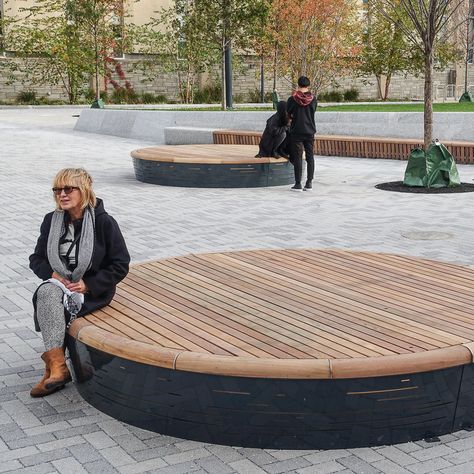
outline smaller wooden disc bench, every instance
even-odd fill
[[[254,146],[219,145],[168,145],[134,150],[131,154],[137,179],[142,182],[167,186],[223,188],[254,187],[260,187],[286,185],[294,182],[294,174],[293,167],[286,159],[266,158],[253,158],[259,149]]]
[[[72,323],[67,342],[79,391],[89,403],[114,417],[137,426],[174,436],[221,444],[281,448],[342,448],[405,442],[469,427],[474,422],[474,315],[474,269],[406,256],[335,250],[260,250],[183,256],[134,266],[119,288],[112,304]]]

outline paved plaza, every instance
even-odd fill
[[[122,228],[134,263],[192,253],[249,249],[300,248],[337,248],[398,253],[474,266],[474,194],[428,195],[392,193],[374,189],[376,183],[403,179],[405,162],[325,157],[317,157],[314,193],[291,193],[288,187],[256,189],[198,189],[162,187],[135,181],[130,151],[153,143],[75,132],[73,126],[81,109],[59,108],[39,109],[0,109],[0,195],[0,387],[0,472],[33,473],[213,473],[313,473],[474,474],[474,432],[460,431],[430,443],[423,441],[373,448],[320,451],[299,451],[246,449],[207,444],[163,436],[126,425],[102,414],[81,399],[72,383],[60,392],[42,399],[30,399],[29,390],[42,374],[42,340],[33,330],[31,296],[39,282],[28,267],[28,257],[34,247],[43,215],[53,209],[51,182],[58,168],[83,165],[94,176],[96,192]],[[473,182],[474,166],[458,166],[462,181]]]

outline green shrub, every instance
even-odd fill
[[[344,91],[343,96],[345,101],[351,101],[353,102],[358,100],[359,96],[359,91],[355,88],[351,88]]]
[[[84,93],[84,97],[87,102],[91,102],[95,100],[96,96],[95,92],[93,89],[89,89]],[[109,101],[108,100],[108,92],[106,91],[101,91],[100,94],[100,98],[105,102]]]
[[[152,104],[156,103],[155,96],[153,93],[149,92],[143,92],[141,95],[141,99],[142,103],[147,104]]]
[[[113,90],[111,98],[112,102],[118,104],[136,104],[140,102],[140,99],[137,93],[132,89],[122,88],[122,87]]]
[[[252,91],[248,92],[248,102],[251,103],[261,103],[261,93],[260,89],[257,88]],[[264,95],[264,102],[267,103],[271,103],[272,101],[272,93],[271,91],[267,91]]]
[[[341,102],[343,99],[343,95],[340,91],[334,90],[333,91],[329,91],[327,94],[327,101],[330,102]]]
[[[35,104],[39,101],[37,101],[36,92],[34,91],[21,91],[16,97],[16,102],[19,104]]]
[[[238,103],[243,103],[244,101],[244,95],[242,93],[238,93],[233,95],[233,102]]]
[[[141,95],[141,99],[142,103],[147,104],[155,104],[166,103],[167,99],[165,95],[161,94],[156,95],[150,92],[143,92]]]
[[[203,104],[212,103],[219,103],[221,100],[221,88],[220,84],[215,84],[213,85],[207,85],[202,88],[195,91],[194,96],[194,103],[205,103]]]

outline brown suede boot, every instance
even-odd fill
[[[45,361],[50,370],[50,376],[45,380],[44,384],[45,390],[55,390],[62,387],[67,383],[71,381],[71,376],[65,361],[64,349],[61,347],[56,347],[42,354],[43,361]]]
[[[45,380],[49,378],[50,376],[50,371],[48,365],[46,365],[45,370],[45,372],[41,380],[31,389],[30,394],[31,397],[41,397],[46,396],[50,394],[56,390],[52,389],[54,390],[47,390],[44,385]]]

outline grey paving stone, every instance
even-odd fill
[[[344,473],[353,473],[353,471],[344,467],[344,466],[333,460],[333,461],[324,462],[317,465],[310,466],[296,470],[297,474],[324,474],[339,473],[337,474]]]
[[[76,474],[86,474],[87,472],[85,468],[76,460],[72,457],[64,458],[52,461],[53,466],[61,473]]]
[[[101,431],[97,431],[83,435],[86,440],[93,446],[97,449],[110,448],[108,447],[116,446],[117,443],[105,433]]]
[[[38,453],[39,452],[35,445],[26,447],[4,451],[0,453],[0,464],[7,461],[24,458],[23,457]]]
[[[353,455],[368,463],[371,463],[382,460],[385,458],[380,453],[375,450],[371,448],[359,448],[355,449],[349,449],[348,451]]]
[[[153,459],[151,460],[144,461],[120,467],[118,470],[121,474],[137,474],[149,471],[152,471],[161,468],[167,467],[167,464],[163,460],[159,459]]]
[[[98,474],[96,473],[105,474],[117,474],[118,472],[116,469],[104,460],[98,460],[93,462],[85,463],[83,465],[87,472],[91,474]]]
[[[342,465],[358,474],[377,474],[381,471],[356,456],[353,455],[348,457],[339,458],[337,462]]]
[[[56,473],[58,472],[54,466],[50,463],[44,463],[42,464],[41,464],[29,467],[25,467],[15,470],[15,474],[45,474]]]
[[[233,469],[215,456],[211,456],[195,460],[195,464],[199,466],[204,469],[207,473],[212,474],[228,474],[233,472]]]
[[[18,439],[12,440],[7,443],[10,449],[16,449],[28,446],[35,446],[41,443],[46,443],[51,441],[55,441],[57,439],[51,434],[39,434],[41,435],[30,436]]]
[[[168,445],[164,446],[151,448],[148,448],[142,451],[135,451],[132,453],[130,453],[136,461],[143,461],[155,458],[161,458],[168,455],[175,454],[181,452],[173,445]]]
[[[323,451],[318,451],[313,453],[305,454],[307,453],[302,454],[310,463],[314,464],[318,464],[325,463],[332,460],[338,460],[338,459],[351,456],[351,453],[347,450],[327,450]]]
[[[435,459],[431,459],[418,463],[407,466],[408,470],[416,474],[422,474],[431,473],[452,466],[452,463],[442,458],[437,458]]]
[[[121,447],[126,448],[128,452],[132,453],[136,451],[140,451],[146,449],[147,445],[141,440],[133,434],[125,434],[123,435],[115,436],[114,439]]]
[[[123,423],[112,419],[103,421],[97,422],[97,425],[107,434],[112,437],[117,436],[126,435],[130,435],[130,429]],[[139,439],[137,435],[138,440]]]
[[[289,460],[281,461],[263,466],[261,466],[264,470],[271,474],[279,474],[294,471],[294,470],[310,466],[309,461],[302,457],[294,458]]]
[[[201,458],[207,457],[210,453],[204,448],[200,448],[173,454],[167,455],[162,458],[166,463],[171,465],[179,463],[186,461],[192,461]]]
[[[70,446],[68,446],[68,450],[79,463],[85,464],[92,463],[96,461],[104,461],[104,458],[98,450],[97,450],[88,443],[83,443],[85,444],[81,444]]]
[[[46,452],[78,445],[86,443],[85,439],[80,436],[73,436],[71,437],[57,440],[44,443],[39,443],[35,446],[42,452]]]
[[[411,471],[408,470],[387,459],[382,459],[371,464],[372,467],[379,470],[381,473],[388,474],[411,474]]]
[[[470,462],[459,465],[450,467],[449,467],[442,469],[439,471],[443,474],[472,474],[473,472],[473,466],[471,462]]]
[[[16,471],[22,467],[21,463],[20,462],[15,460],[11,460],[0,464],[0,472]]]
[[[167,474],[180,474],[195,473],[197,474],[202,471],[198,465],[192,462],[184,462],[182,463],[151,470],[152,473]]]
[[[82,425],[59,430],[53,432],[54,436],[59,439],[66,438],[77,435],[84,435],[93,433],[100,432],[100,428],[97,425],[93,424],[91,425]]]
[[[34,465],[46,463],[65,458],[70,457],[70,452],[66,449],[57,449],[59,450],[50,451],[43,453],[39,453],[21,458],[21,463],[25,466],[34,466]]]
[[[410,455],[417,459],[421,461],[438,458],[442,456],[446,456],[455,452],[454,448],[444,445],[441,445],[434,447],[412,452]]]
[[[265,474],[266,471],[261,468],[251,461],[246,459],[241,459],[243,460],[234,461],[229,464],[230,467],[240,474]]]
[[[398,464],[402,466],[405,466],[416,463],[419,460],[415,458],[399,449],[395,446],[387,446],[377,450],[378,453]],[[420,451],[414,451],[415,453]]]
[[[276,459],[272,454],[264,450],[259,449],[247,448],[242,448],[238,450],[244,458],[248,459],[253,462],[259,466],[269,465],[267,464],[275,463]]]
[[[117,468],[126,465],[130,464],[134,464],[137,462],[119,446],[115,446],[109,448],[101,449],[100,454],[113,466]]]
[[[244,459],[241,453],[234,447],[218,445],[211,445],[207,447],[208,451],[218,457],[222,461],[228,464],[234,461]]]

